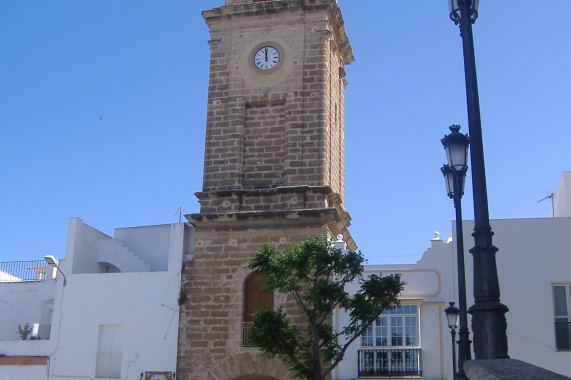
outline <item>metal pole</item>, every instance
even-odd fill
[[[505,314],[508,310],[506,306],[500,303],[500,293],[495,254],[499,250],[491,244],[493,234],[489,221],[487,194],[484,161],[481,124],[478,91],[470,9],[471,0],[459,0],[461,16],[460,27],[463,47],[468,114],[472,175],[472,181],[474,201],[474,215],[475,225],[473,235],[476,245],[469,251],[473,254],[474,264],[474,296],[475,302],[468,311],[472,316],[472,327],[474,343],[474,350],[476,359],[501,359],[508,358],[507,331],[507,325]]]
[[[456,380],[457,378],[456,355],[456,348],[455,350],[456,345],[455,338],[456,334],[455,329],[451,329],[452,343],[452,355],[453,375],[453,380]]]
[[[464,362],[471,359],[471,352],[469,336],[469,331],[467,325],[467,309],[466,294],[465,275],[464,254],[463,235],[462,216],[461,199],[463,194],[462,190],[464,183],[465,171],[458,171],[454,170],[454,177],[455,184],[454,193],[454,205],[456,212],[456,239],[457,251],[459,306],[459,324],[458,357],[458,372],[456,376],[457,379],[467,379],[463,368]]]

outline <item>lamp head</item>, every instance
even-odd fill
[[[458,131],[462,128],[458,125],[451,125],[449,128],[452,133],[446,135],[441,140],[447,155],[448,166],[452,169],[459,171],[467,168],[469,140],[468,135],[462,134]]]
[[[451,20],[457,25],[460,21],[463,9],[465,9],[468,13],[471,23],[474,23],[478,16],[479,0],[448,0],[450,15]]]
[[[64,274],[59,267],[59,261],[52,255],[48,255],[44,256],[44,259],[48,265],[51,265],[55,267],[59,273],[61,273],[63,277],[63,286],[66,286],[66,279]],[[55,280],[55,276],[53,279]]]
[[[446,186],[447,194],[450,198],[454,198],[454,173],[450,168],[448,165],[444,165],[441,167],[441,171],[444,177]]]
[[[458,319],[460,311],[457,307],[454,306],[455,302],[449,302],[449,305],[444,311],[446,315],[448,322],[448,326],[451,330],[455,330],[458,326],[459,319],[458,321]]]
[[[56,267],[58,267],[59,261],[52,255],[48,255],[44,256],[44,260],[48,263],[46,264],[52,265]]]

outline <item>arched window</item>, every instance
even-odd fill
[[[243,293],[244,291],[244,297],[243,322],[252,322],[253,318],[252,314],[257,311],[267,308],[273,308],[274,304],[274,296],[273,292],[267,293],[262,293],[261,288],[265,287],[265,277],[263,273],[256,272],[252,274],[245,279]]]

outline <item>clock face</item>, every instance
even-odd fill
[[[279,51],[275,48],[271,46],[264,46],[257,51],[254,55],[254,65],[259,69],[264,71],[273,69],[279,63],[280,59],[280,55]]]

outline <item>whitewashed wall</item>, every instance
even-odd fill
[[[2,353],[2,345],[1,341],[10,341],[19,340],[20,338],[17,332],[18,325],[24,326],[28,322],[31,328],[33,323],[40,323],[48,326],[51,322],[51,316],[50,312],[53,307],[53,302],[55,291],[55,282],[50,279],[46,280],[38,282],[0,283],[0,353]],[[46,334],[43,334],[42,338],[47,338]]]
[[[367,265],[364,274],[372,273],[386,275],[397,273],[401,273],[401,278],[405,285],[400,297],[402,304],[417,304],[420,309],[420,332],[423,379],[427,380],[446,379],[446,369],[451,366],[451,344],[449,334],[447,339],[442,337],[450,331],[445,322],[443,310],[454,297],[451,275],[453,269],[451,249],[452,244],[448,244],[439,239],[431,241],[432,247],[417,264],[403,265]],[[357,339],[347,351],[344,359],[334,372],[334,380],[343,380],[356,379],[358,375],[358,350],[360,346],[360,339]],[[343,310],[338,310],[334,315],[334,323],[338,328],[345,325],[348,320],[348,316]],[[353,284],[346,289],[350,293],[356,292],[357,284]]]
[[[510,310],[507,314],[509,354],[511,358],[518,359],[567,376],[571,376],[571,351],[557,351],[555,347],[554,314],[552,284],[557,283],[571,284],[571,218],[557,218],[546,218],[491,220],[494,233],[494,244],[499,250],[496,256],[500,282],[501,300]],[[473,301],[472,292],[472,258],[467,253],[468,302]],[[474,224],[467,221],[464,225],[466,249],[473,247],[473,239],[470,235]]]
[[[507,313],[509,354],[511,358],[518,359],[567,376],[571,375],[571,352],[556,350],[555,341],[552,284],[571,284],[571,218],[545,218],[492,220],[491,225],[494,232],[493,243],[499,250],[496,256],[501,292],[501,302],[511,310]],[[417,302],[420,306],[423,380],[448,379],[452,372],[450,331],[446,324],[443,309],[453,300],[458,306],[457,287],[456,242],[433,241],[432,246],[417,264],[396,266],[391,265],[367,266],[367,271],[377,273],[401,273],[406,286],[402,296],[403,302]],[[474,246],[472,220],[463,223],[465,255],[467,295],[468,306],[473,305],[473,259],[468,250]],[[360,343],[356,341],[348,351],[345,359],[338,367],[335,379],[344,380],[357,378],[357,350]],[[334,314],[334,323],[341,324],[347,317],[342,311]]]
[[[47,367],[44,365],[39,365],[13,366],[0,366],[0,380],[32,380],[47,379]]]
[[[152,371],[176,371],[178,328],[178,299],[181,280],[182,257],[193,257],[193,227],[185,224],[177,224],[119,229],[116,233],[115,239],[85,224],[79,218],[70,218],[66,259],[60,261],[59,265],[67,280],[66,287],[60,277],[56,283],[48,279],[42,283],[26,284],[0,284],[0,310],[5,311],[0,322],[0,334],[13,339],[18,323],[29,321],[34,322],[42,316],[42,307],[46,300],[53,300],[53,314],[50,340],[30,341],[0,341],[0,353],[9,356],[48,356],[48,366],[0,365],[0,380],[46,379],[55,380],[94,379],[100,325],[122,325],[122,339],[121,380],[139,380],[141,372]],[[136,255],[140,252],[152,265],[143,272],[115,273],[102,273],[104,268],[97,260],[103,256],[113,262],[113,254],[100,250],[109,246],[115,252],[114,246],[125,246],[125,250]]]
[[[552,199],[553,203],[553,207],[550,216],[553,216],[554,211],[556,217],[571,217],[571,171],[566,171],[562,173],[559,184],[555,193],[554,199]]]
[[[178,333],[178,298],[181,280],[180,276],[185,244],[184,239],[192,238],[192,228],[184,224],[173,224],[166,226],[154,226],[131,229],[135,236],[129,236],[129,229],[123,229],[120,236],[131,243],[139,241],[137,247],[142,247],[140,240],[153,239],[151,247],[164,247],[158,250],[148,250],[146,255],[166,255],[164,270],[148,272],[120,273],[72,273],[67,276],[67,287],[58,287],[55,297],[54,328],[52,335],[58,337],[57,347],[50,360],[50,379],[87,378],[94,378],[98,340],[99,326],[107,324],[123,325],[121,379],[138,380],[142,371],[176,371],[176,356]],[[83,260],[83,256],[93,253],[92,244],[94,236],[105,239],[79,220],[72,220],[70,224],[70,235],[67,256],[77,260]],[[64,273],[72,272],[66,259],[60,264]],[[163,260],[157,257],[156,262]]]

